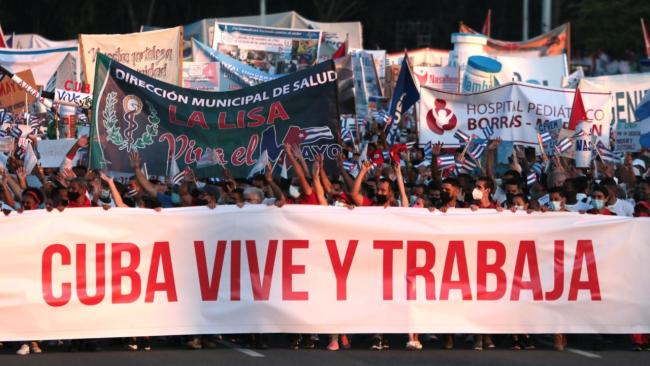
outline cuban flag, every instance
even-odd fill
[[[537,175],[534,171],[529,174],[528,173],[527,180],[527,185],[530,186],[534,184],[537,180]]]
[[[415,141],[410,141],[412,142],[407,142],[405,143],[406,149],[410,149],[409,150],[414,148],[416,143]]]
[[[571,138],[574,139],[575,139],[588,135],[588,133],[586,131],[582,130],[573,134]]]
[[[390,122],[391,118],[390,114],[384,110],[380,110],[374,114],[374,118],[377,123],[382,124],[387,124]]]
[[[324,126],[322,127],[312,127],[304,128],[299,132],[298,137],[302,140],[301,144],[312,144],[323,139],[333,139],[334,137],[332,134],[330,127]]]
[[[9,133],[11,137],[17,138],[21,137],[22,133],[22,131],[19,126],[15,125],[11,128],[11,129]]]
[[[455,159],[454,155],[450,154],[444,154],[437,157],[437,161],[439,169],[443,170],[448,169],[455,166]]]
[[[13,116],[11,112],[7,111],[4,109],[0,109],[0,124],[5,123],[11,123],[13,119]]]
[[[480,160],[486,149],[487,144],[483,141],[484,142],[476,142],[472,143],[472,144],[468,151],[469,155],[476,160]]]
[[[486,126],[486,127],[482,129],[484,135],[486,140],[488,140],[493,136],[494,132],[493,128],[489,125]]]
[[[457,139],[462,145],[462,143],[466,143],[470,141],[470,136],[460,130],[458,130],[454,133],[453,137]]]
[[[538,163],[540,162],[536,162],[532,164],[531,168],[535,173],[537,176],[541,176],[542,172],[542,164]]]
[[[464,173],[470,173],[472,172],[478,167],[477,164],[468,159],[465,159],[461,161],[456,159],[455,163],[457,172],[457,174]]]
[[[547,144],[550,143],[553,139],[551,133],[547,131],[540,134],[540,137],[543,143]]]
[[[430,142],[426,144],[423,150],[423,153],[425,160],[431,160],[432,158],[432,146],[431,142]]]
[[[570,139],[566,137],[557,142],[556,147],[556,148],[559,153],[562,153],[570,149],[572,145],[572,143]]]
[[[343,141],[346,142],[352,142],[353,140],[353,135],[351,131],[346,127],[343,127],[341,130],[341,136]]]
[[[385,162],[386,162],[390,161],[390,152],[388,150],[384,150],[382,151],[382,155],[383,157]]]
[[[596,151],[599,156],[604,163],[615,164],[619,164],[622,160],[620,155],[617,154],[611,150],[605,147],[605,145],[599,140],[596,145]]]

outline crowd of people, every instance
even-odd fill
[[[58,169],[35,167],[31,173],[25,170],[25,149],[32,148],[38,156],[38,138],[33,135],[15,139],[14,152],[8,155],[0,171],[0,197],[4,214],[19,214],[25,210],[62,210],[83,207],[133,207],[159,210],[172,207],[234,205],[239,206],[261,204],[281,206],[293,204],[354,207],[358,206],[411,207],[444,212],[459,208],[467,208],[473,211],[485,209],[536,212],[573,212],[585,214],[647,217],[650,213],[650,154],[648,150],[626,155],[621,164],[605,164],[597,158],[590,168],[576,168],[573,160],[556,156],[536,155],[534,148],[513,147],[508,167],[497,164],[496,155],[500,139],[489,140],[481,162],[471,165],[463,164],[468,158],[465,148],[449,149],[439,143],[422,148],[411,144],[387,145],[384,130],[379,122],[369,121],[365,131],[343,144],[343,152],[337,157],[335,170],[319,155],[312,162],[305,159],[299,146],[285,145],[282,155],[292,173],[288,179],[274,176],[270,164],[264,172],[247,179],[233,177],[226,169],[221,177],[199,179],[189,169],[178,184],[172,184],[170,178],[147,177],[137,151],[130,154],[132,173],[126,181],[115,179],[107,172],[87,169],[83,160],[73,166],[74,157],[89,145],[85,135],[77,140]],[[314,348],[314,335],[293,335],[288,338],[291,348]],[[535,347],[529,335],[513,335],[509,338],[512,349],[530,349]],[[213,346],[213,337],[195,336],[187,339],[186,346],[194,349]],[[350,348],[350,339],[345,335],[330,335],[327,349]],[[494,348],[495,344],[490,335],[474,335],[473,348],[477,350]],[[127,339],[128,350],[151,349],[150,338]],[[19,343],[18,354],[40,353],[41,349],[36,341]],[[647,335],[631,335],[635,350],[650,349]],[[259,348],[267,348],[264,334],[241,338]],[[374,335],[370,347],[376,350],[389,348],[386,339],[380,335]],[[423,349],[418,334],[409,334],[406,348],[414,350]],[[554,337],[554,349],[563,350],[566,346],[566,336],[557,333]],[[454,349],[455,335],[442,335],[443,348]],[[408,123],[403,128],[406,132],[402,143],[416,137]],[[71,348],[81,346],[96,347],[96,341],[76,342],[69,343]],[[442,157],[452,157],[454,164],[448,164]],[[30,173],[37,177],[38,181],[26,179]]]

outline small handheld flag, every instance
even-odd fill
[[[543,143],[550,143],[553,139],[551,133],[547,131],[540,134],[541,139]]]
[[[470,140],[470,136],[460,130],[458,130],[454,133],[453,137],[457,139],[462,145],[462,143],[466,143]]]
[[[438,167],[443,170],[447,169],[454,166],[455,164],[455,159],[454,155],[450,154],[445,154],[444,155],[440,155],[437,159]]]
[[[572,145],[572,143],[570,139],[566,137],[557,142],[556,147],[557,150],[561,153],[562,153],[570,149]]]
[[[484,135],[486,140],[489,140],[492,136],[494,133],[494,131],[490,125],[487,125],[486,127],[482,129]]]
[[[480,159],[485,151],[486,147],[486,142],[474,142],[471,146],[468,151],[469,155],[476,160],[480,160]]]
[[[534,184],[537,180],[537,175],[534,171],[529,174],[528,173],[527,180],[527,185],[530,186]]]

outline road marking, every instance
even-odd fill
[[[252,357],[265,357],[264,355],[258,352],[249,349],[243,348],[240,347],[233,343],[226,341],[223,340],[216,342],[226,347],[234,350],[249,356]]]
[[[602,356],[597,354],[577,349],[566,347],[565,350],[572,353],[586,357],[591,358],[602,358]],[[538,340],[540,343],[553,347],[554,345],[553,343],[545,340]]]

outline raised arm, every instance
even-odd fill
[[[60,168],[61,170],[68,169],[72,168],[72,162],[76,154],[80,148],[85,148],[88,144],[88,136],[85,135],[80,137],[70,149],[66,155],[66,156],[62,162]]]
[[[317,154],[315,160],[312,166],[312,173],[314,189],[319,203],[319,205],[327,206],[327,201],[325,197],[323,187],[321,183],[320,178],[322,167],[322,155]]]
[[[350,175],[345,169],[343,165],[344,160],[345,158],[342,153],[341,153],[337,155],[337,166],[342,177],[347,190],[349,190],[353,187],[354,183],[354,180]]]
[[[272,167],[271,163],[267,163],[267,166],[265,174],[265,179],[267,183],[270,187],[274,196],[276,199],[275,206],[282,207],[286,202],[286,198],[279,186],[274,182],[272,175]]]
[[[113,177],[107,176],[104,172],[100,172],[100,179],[107,183],[111,192],[112,197],[116,207],[128,207],[123,201],[121,196],[115,185]]]
[[[288,144],[284,145],[286,155],[289,159],[295,170],[295,174],[298,179],[304,194],[308,196],[312,194],[312,188],[308,181],[306,177],[304,168],[306,165],[303,166],[300,161],[302,161],[301,157],[295,156],[292,147]]]
[[[402,207],[409,207],[409,201],[405,191],[404,182],[402,175],[401,168],[399,164],[393,164],[393,168],[394,168],[396,174],[396,178],[400,196],[401,206]]]
[[[2,187],[3,201],[4,199],[5,203],[13,208],[15,208],[15,201],[8,184],[8,177],[7,170],[1,167],[0,168],[0,184]]]
[[[131,166],[134,172],[136,180],[143,190],[145,192],[150,196],[155,198],[157,195],[157,191],[153,184],[149,182],[141,170],[141,163],[139,155],[140,154],[136,151],[130,153],[129,158],[130,158]]]
[[[432,151],[432,156],[430,168],[431,170],[431,175],[432,181],[439,186],[442,181],[442,177],[439,169],[437,157],[441,154],[443,144],[441,141],[431,145]]]
[[[360,171],[357,177],[354,182],[352,190],[350,195],[355,205],[359,206],[363,206],[363,197],[360,192],[361,190],[361,185],[367,173],[372,166],[372,162],[368,161],[364,161],[361,166]]]
[[[497,150],[500,143],[502,139],[498,138],[490,141],[487,147],[486,164],[486,174],[488,178],[489,178],[495,183],[496,177],[494,173],[494,168],[496,157]]]
[[[320,178],[323,189],[325,193],[329,193],[331,190],[331,186],[332,186],[326,171],[324,167],[322,159],[322,155],[321,154],[320,173]]]

